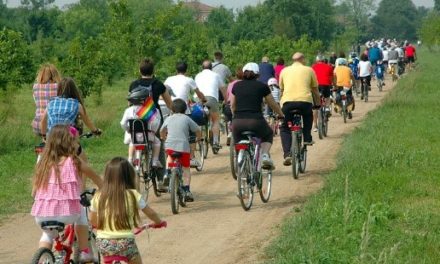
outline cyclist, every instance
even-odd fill
[[[263,84],[267,84],[268,80],[275,77],[275,71],[273,65],[269,62],[269,58],[266,56],[264,56],[261,61],[262,62],[258,65],[259,67],[259,74],[258,81],[262,82]]]
[[[192,97],[191,94],[193,92],[197,95],[198,99],[202,102],[207,101],[204,95],[197,87],[195,81],[191,78],[186,76],[187,69],[188,67],[187,63],[183,62],[178,62],[176,66],[177,74],[173,76],[169,77],[165,80],[164,84],[167,88],[171,90],[173,95],[172,98],[174,100],[178,98],[182,100],[187,103],[187,109],[185,114],[190,115],[191,113],[189,105],[190,98]],[[191,167],[198,166],[197,162],[194,158],[195,143],[191,141]],[[190,137],[191,139],[194,137]]]
[[[61,77],[57,69],[54,65],[50,64],[45,64],[40,67],[36,79],[36,81],[33,86],[33,96],[36,107],[35,116],[32,122],[32,127],[35,134],[39,136],[42,136],[40,124],[41,120],[50,98],[57,96],[57,92],[58,84],[61,80]]]
[[[377,42],[374,42],[373,47],[369,49],[368,54],[369,59],[371,64],[374,70],[378,61],[383,59],[383,55],[382,52],[378,46]]]
[[[304,126],[303,132],[305,145],[313,145],[314,143],[311,133],[313,118],[313,114],[312,110],[313,106],[319,106],[320,102],[320,98],[316,76],[312,68],[305,66],[305,58],[303,54],[297,51],[292,58],[294,62],[291,66],[285,68],[281,74],[280,79],[280,85],[282,94],[281,101],[282,110],[286,120],[291,120],[292,116],[291,111],[295,109],[299,109],[303,118]],[[292,135],[287,123],[286,121],[280,128],[280,132],[284,154],[284,165],[287,166],[291,165],[292,159],[290,151],[292,139]]]
[[[68,124],[76,127],[80,134],[82,133],[82,128],[78,127],[80,118],[85,124],[95,135],[100,135],[102,131],[95,126],[89,117],[84,106],[83,101],[73,79],[69,77],[65,77],[59,82],[57,90],[57,96],[50,99],[41,121],[41,134],[44,136],[51,131],[52,127],[58,124]],[[78,153],[84,161],[88,160],[80,145]]]
[[[400,46],[397,46],[396,50],[398,53],[398,58],[399,56],[398,63],[398,69],[397,73],[399,77],[400,76],[404,73],[405,69],[405,53],[403,47],[402,49],[402,45],[398,45]]]
[[[224,64],[223,59],[225,58],[224,57],[221,51],[216,51],[214,54],[214,61],[212,64],[212,71],[220,75],[221,79],[226,83],[232,81],[232,74],[228,66]],[[223,94],[220,90],[218,93],[218,99],[219,103],[222,103],[225,99]]]
[[[416,50],[414,46],[410,43],[409,42],[405,48],[405,55],[408,65],[409,69],[412,69],[414,63],[416,59]]]
[[[341,105],[341,96],[340,94],[342,90],[346,91],[347,99],[347,104],[348,118],[351,119],[352,117],[352,110],[354,110],[354,99],[352,93],[352,82],[354,82],[354,77],[350,69],[347,65],[347,60],[343,59],[339,61],[339,66],[334,69],[334,76],[336,91],[336,99],[335,112],[337,112],[338,106]],[[352,108],[349,107],[352,105]]]
[[[132,230],[140,225],[140,220],[139,210],[155,223],[149,226],[156,228],[166,227],[167,223],[161,220],[157,213],[150,207],[142,197],[140,193],[136,191],[135,174],[133,167],[127,160],[121,157],[115,157],[106,164],[103,186],[94,196],[91,202],[89,218],[91,223],[96,226],[97,232],[96,246],[103,257],[113,256],[115,255],[128,258],[130,264],[138,264],[142,263],[141,257],[138,250]]]
[[[351,55],[351,59],[349,59],[349,66],[353,74],[355,81],[353,84],[354,89],[356,89],[356,93],[358,94],[360,92],[358,92],[360,88],[360,81],[358,68],[359,60],[356,53],[352,53]]]
[[[375,74],[377,79],[377,82],[381,82],[382,85],[385,86],[384,80],[385,66],[384,64],[380,59],[377,63],[375,70]]]
[[[89,178],[100,188],[102,184],[102,179],[77,155],[79,140],[78,138],[79,134],[75,128],[69,125],[54,125],[47,140],[45,148],[40,161],[36,166],[36,170],[33,179],[32,195],[34,198],[34,203],[32,207],[31,214],[39,225],[43,222],[48,221],[57,221],[66,224],[70,224],[75,223],[76,232],[80,254],[80,261],[87,262],[94,261],[92,253],[88,247],[88,225],[86,212],[85,208],[80,205],[80,195],[85,182],[85,176]],[[44,230],[38,246],[52,249],[52,243],[55,237],[54,231]]]
[[[192,119],[185,114],[187,107],[186,102],[179,98],[178,98],[173,101],[172,105],[174,114],[166,119],[160,131],[161,138],[165,140],[165,148],[168,155],[168,162],[172,162],[170,156],[173,152],[178,152],[182,153],[180,160],[183,170],[183,174],[184,180],[183,189],[185,193],[185,201],[190,202],[194,202],[194,197],[190,190],[191,173],[190,172],[190,161],[191,157],[190,150],[190,146],[188,140],[190,136],[190,131],[196,134],[197,139],[201,139],[201,129]]]
[[[261,138],[262,142],[261,144],[262,164],[263,168],[274,169],[273,161],[271,160],[269,152],[273,141],[273,132],[264,118],[261,107],[264,99],[271,109],[278,114],[280,118],[284,117],[283,113],[278,105],[275,101],[267,84],[264,84],[257,80],[259,72],[259,66],[255,63],[247,63],[243,68],[243,81],[237,82],[232,89],[231,104],[231,108],[233,113],[232,130],[234,139],[238,141],[241,137],[241,133],[245,131],[253,131],[257,137]]]
[[[225,84],[220,75],[212,71],[212,65],[209,60],[205,60],[202,65],[203,71],[196,75],[195,80],[197,86],[204,95],[205,95],[206,101],[205,105],[209,108],[210,114],[211,124],[211,128],[213,136],[213,147],[220,149],[221,147],[219,141],[220,127],[219,120],[220,122],[219,101],[219,92],[222,93],[224,98],[226,98],[226,89]]]
[[[225,119],[225,121],[229,124],[227,128],[230,132],[230,124],[232,121],[232,113],[230,103],[231,96],[232,92],[232,88],[233,88],[235,84],[243,79],[243,75],[242,66],[238,66],[236,70],[235,75],[236,79],[229,83],[227,89],[227,98],[225,106],[224,104],[223,112]],[[233,133],[228,133],[227,142],[226,142],[229,147],[230,143],[232,134]]]
[[[368,89],[371,90],[371,75],[373,71],[373,69],[371,63],[368,59],[368,56],[364,54],[362,54],[361,57],[361,61],[359,62],[358,69],[360,80],[368,87],[364,87],[364,89]],[[364,93],[362,90],[361,99],[361,101],[364,97]]]
[[[285,67],[285,62],[283,58],[281,57],[280,56],[277,60],[277,62],[275,66],[274,65],[275,77],[278,82],[279,82],[279,77],[281,72]]]
[[[328,116],[330,116],[330,99],[331,91],[333,80],[333,69],[330,65],[325,63],[325,57],[322,55],[318,55],[316,58],[316,63],[312,67],[315,73],[317,79],[319,92],[325,99],[325,109]],[[314,110],[314,121],[316,132],[317,130],[317,114]]]
[[[389,55],[389,47],[385,46],[384,46],[382,50],[383,58],[383,64],[385,69],[389,68],[388,67]]]
[[[388,57],[389,69],[393,68],[394,75],[397,76],[398,68],[397,70],[397,65],[399,60],[399,56],[398,52],[395,47],[396,46],[392,46],[390,51],[388,53]]]

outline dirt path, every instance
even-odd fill
[[[290,167],[283,167],[281,146],[279,137],[275,138],[272,154],[277,169],[274,173],[272,196],[268,204],[263,204],[257,194],[252,209],[248,212],[243,211],[236,196],[236,182],[230,177],[228,151],[225,147],[215,158],[211,153],[205,164],[205,171],[201,173],[194,172],[192,187],[196,201],[186,208],[182,208],[180,215],[171,215],[169,195],[158,198],[150,198],[151,206],[161,214],[168,222],[168,229],[145,232],[136,238],[145,263],[256,263],[262,260],[262,250],[277,233],[277,228],[285,216],[304,203],[307,197],[321,188],[323,184],[322,177],[335,167],[337,152],[344,137],[360,124],[368,111],[373,110],[391,88],[389,80],[383,93],[378,93],[374,83],[369,102],[357,102],[353,118],[344,124],[341,116],[334,114],[330,121],[329,137],[323,140],[319,140],[317,133],[313,133],[316,144],[309,148],[307,171],[296,181],[291,176]],[[0,263],[28,263],[36,246],[41,234],[32,217],[25,215],[16,215],[0,227]]]

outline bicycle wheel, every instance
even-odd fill
[[[148,156],[148,154],[144,153],[141,154],[140,163],[140,168],[139,172],[137,176],[138,182],[137,184],[138,190],[142,197],[145,201],[148,201],[149,191],[149,184],[148,165],[146,156]]]
[[[307,161],[307,150],[305,146],[304,145],[301,149],[300,158],[300,162],[299,171],[302,173],[304,173],[306,169]]]
[[[153,169],[150,175],[150,184],[149,188],[153,187],[153,190],[156,197],[160,197],[162,194],[158,189],[157,184],[158,174],[161,173],[161,170],[156,168],[154,169]]]
[[[35,253],[33,256],[31,263],[34,264],[54,264],[55,262],[55,258],[53,253],[50,249],[46,248],[39,248]]]
[[[253,201],[253,188],[251,184],[252,168],[252,163],[249,151],[241,150],[243,157],[239,166],[239,170],[237,182],[238,186],[238,196],[240,200],[241,205],[244,210],[247,211],[251,208]]]
[[[293,177],[294,179],[298,179],[299,174],[300,162],[300,145],[301,143],[299,138],[302,136],[297,136],[296,133],[292,133],[292,144],[291,148],[292,158],[292,171]]]
[[[178,214],[179,212],[179,204],[180,206],[179,199],[180,192],[179,187],[179,179],[177,169],[173,168],[171,173],[170,184],[169,188],[170,188],[171,203],[171,207],[173,214]]]
[[[204,148],[203,141],[199,141],[194,144],[196,144],[195,153],[194,151],[195,159],[199,162],[199,166],[196,167],[197,172],[198,171],[202,171],[204,164],[204,158],[205,160],[204,153]]]
[[[347,107],[345,102],[343,102],[342,105],[342,112],[344,123],[348,122],[347,121],[347,114],[348,116],[347,111]]]
[[[259,191],[260,197],[263,203],[267,203],[269,200],[271,195],[272,179],[272,170],[262,170],[260,177],[261,184],[257,185],[259,186]]]
[[[238,170],[237,163],[237,152],[235,149],[235,144],[233,139],[231,136],[231,139],[229,149],[229,154],[231,173],[234,180],[237,180],[237,174]]]
[[[320,139],[323,139],[324,137],[324,118],[323,111],[321,108],[318,112],[318,134]]]
[[[208,124],[203,127],[202,132],[203,135],[202,136],[204,140],[203,142],[204,152],[204,159],[206,159],[208,155],[210,139],[209,140]]]
[[[328,113],[324,111],[323,126],[323,133],[324,137],[327,137],[328,133],[328,119],[329,121]]]

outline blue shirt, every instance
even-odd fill
[[[370,62],[374,63],[382,59],[382,53],[380,49],[376,47],[370,48],[368,55]]]
[[[47,114],[48,120],[47,131],[50,132],[51,128],[56,125],[63,124],[70,125],[74,125],[79,112],[79,100],[71,98],[53,97],[49,102],[47,109]]]
[[[269,63],[265,63],[265,62],[259,64],[259,75],[260,75],[258,79],[261,82],[267,85],[269,79],[275,77],[275,73],[273,65]]]

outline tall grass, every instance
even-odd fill
[[[35,108],[32,96],[32,90],[31,86],[0,94],[0,179],[2,186],[0,190],[0,218],[13,213],[22,212],[28,212],[32,201],[30,185],[36,159],[34,152],[34,146],[39,143],[39,138],[34,135],[30,124],[34,116]],[[86,139],[81,142],[92,166],[97,172],[102,173],[105,162],[117,155],[126,156],[126,147],[122,144],[123,132],[119,124],[123,111],[127,105],[125,98],[128,90],[129,79],[115,83],[113,87],[108,87],[103,91],[102,100],[97,106],[98,98],[91,97],[86,99],[86,107],[89,114],[97,126],[103,130],[103,135],[99,138]]]
[[[409,74],[400,81],[381,107],[369,114],[364,124],[344,140],[343,147],[338,156],[339,163],[337,169],[326,177],[325,187],[306,204],[302,215],[292,217],[286,220],[281,229],[281,236],[268,248],[269,263],[438,263],[440,259],[440,131],[440,90],[437,86],[440,54],[433,54],[421,51],[419,65],[416,71]]]

